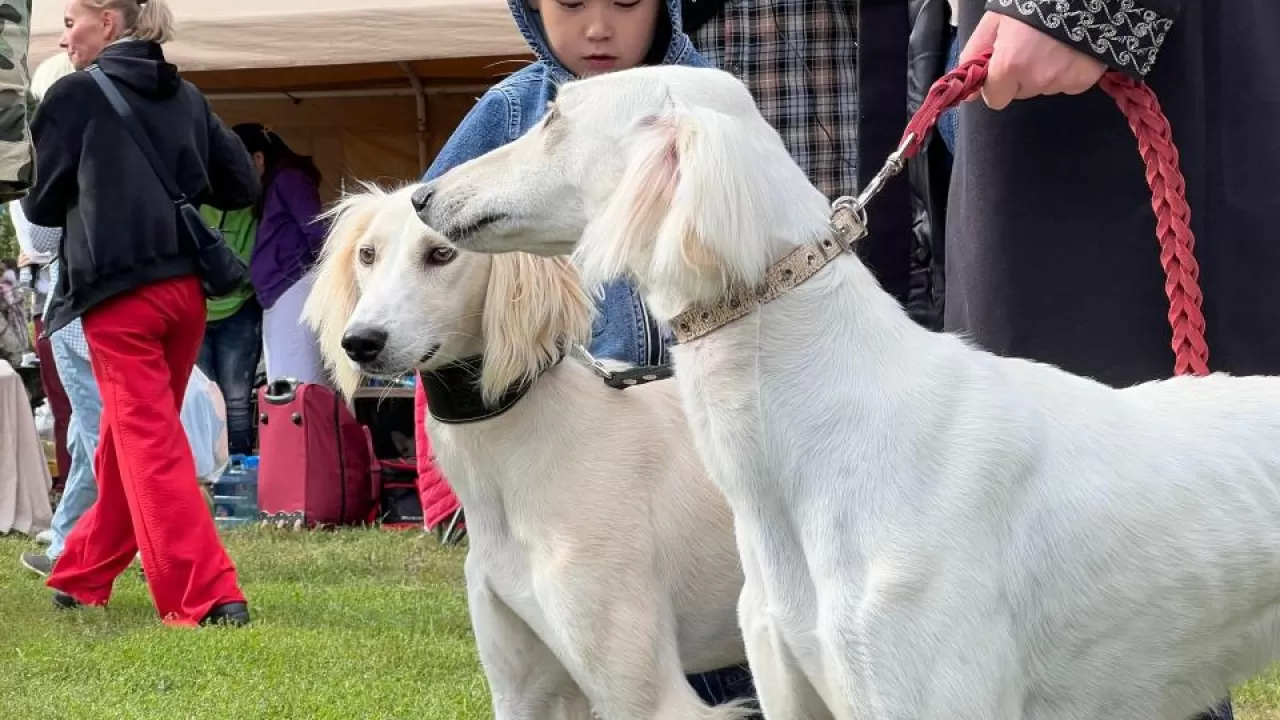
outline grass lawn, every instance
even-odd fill
[[[462,549],[441,548],[433,538],[411,533],[360,531],[326,533],[250,530],[230,533],[227,537],[255,614],[255,624],[249,629],[170,629],[160,626],[136,570],[122,577],[110,609],[55,613],[49,606],[50,593],[15,561],[31,545],[22,538],[0,538],[0,709],[3,718],[160,720],[357,719],[469,720],[490,717],[488,697],[470,635],[462,582]],[[1245,720],[1280,720],[1280,669],[1238,691],[1236,716]]]
[[[246,629],[171,629],[160,626],[136,568],[118,581],[110,609],[55,613],[40,579],[20,568],[15,558],[31,545],[22,538],[0,538],[0,710],[5,718],[113,720],[195,720],[320,719],[395,718],[465,720],[491,717],[488,695],[470,633],[462,575],[463,549],[441,547],[434,538],[411,532],[347,531],[332,534],[255,530],[230,532],[226,538],[254,612],[254,625]]]

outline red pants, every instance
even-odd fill
[[[221,544],[211,516],[197,482],[194,461],[179,417],[185,391],[201,345],[206,317],[205,300],[201,286],[193,275],[149,285],[111,300],[83,315],[83,325],[103,403],[100,443],[95,464],[99,498],[75,526],[47,584],[90,606],[107,604],[115,578],[126,569],[139,549],[155,606],[166,624],[195,626],[215,606],[244,600],[233,564]]]

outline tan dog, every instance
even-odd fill
[[[699,700],[684,676],[744,662],[735,609],[742,582],[730,512],[698,462],[673,382],[658,382],[621,391],[606,387],[587,365],[561,357],[562,349],[589,336],[592,305],[569,261],[516,254],[493,256],[461,251],[416,220],[407,189],[389,193],[370,188],[340,204],[305,315],[319,335],[324,356],[347,394],[356,388],[360,374],[397,375],[415,370],[456,379],[443,398],[428,384],[429,404],[460,403],[466,394],[497,415],[465,423],[428,422],[438,462],[466,509],[470,544],[466,573],[473,627],[498,718],[591,718],[591,712],[612,720],[732,719],[744,714],[737,707],[708,707]],[[482,355],[479,377],[457,377],[456,361]],[[527,385],[527,391],[512,404],[508,390]]]

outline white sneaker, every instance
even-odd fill
[[[52,530],[46,530],[36,534],[34,538],[37,543],[43,545],[51,545],[54,537]]]

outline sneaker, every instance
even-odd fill
[[[46,530],[36,534],[34,537],[35,543],[42,545],[50,545],[53,543],[54,535],[52,530]]]
[[[26,552],[21,555],[20,560],[23,567],[33,572],[42,577],[47,577],[51,574],[54,562],[44,553]]]
[[[55,591],[52,600],[54,608],[58,610],[73,610],[77,609],[82,605],[70,595],[59,591]]]

